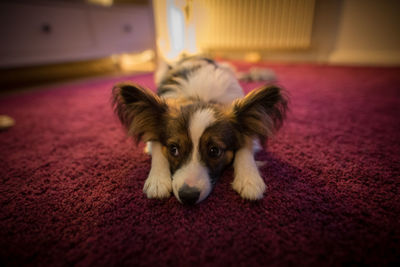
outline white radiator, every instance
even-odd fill
[[[192,19],[196,32],[197,45],[202,50],[213,50],[230,49],[234,50],[251,49],[265,50],[280,49],[304,49],[310,46],[312,26],[313,22],[315,0],[194,0],[192,3]]]

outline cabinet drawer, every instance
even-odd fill
[[[151,15],[148,8],[131,8],[121,9],[114,8],[110,9],[100,9],[92,10],[90,15],[94,31],[94,36],[96,36],[96,43],[101,46],[116,49],[120,51],[126,50],[129,51],[141,49],[145,48],[149,48],[149,44],[154,43]]]
[[[0,42],[0,50],[2,54],[11,52],[26,53],[38,52],[39,53],[50,53],[60,51],[65,51],[93,46],[93,42],[89,33],[86,14],[86,10],[70,7],[44,6],[36,6],[25,4],[3,4],[0,4],[0,36],[2,36],[2,42]]]

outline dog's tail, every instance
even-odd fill
[[[277,82],[277,77],[274,71],[270,69],[266,68],[256,67],[251,67],[248,71],[242,72],[238,71],[236,67],[232,64],[229,62],[218,62],[218,66],[230,71],[235,74],[238,80],[250,82],[263,81],[267,83],[273,83]]]
[[[247,82],[254,81],[263,81],[267,83],[273,83],[277,81],[277,77],[274,71],[270,69],[267,68],[253,67],[246,72],[238,72],[237,74],[238,79],[244,81],[249,81]]]

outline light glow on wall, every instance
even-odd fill
[[[85,1],[91,4],[95,4],[105,6],[111,6],[113,4],[113,0],[87,0]]]
[[[160,1],[154,1],[153,3],[158,21],[157,26],[158,33],[157,38],[157,44],[159,55],[163,60],[170,61],[176,60],[178,58],[183,55],[191,55],[199,53],[196,42],[196,34],[195,27],[191,15],[192,1],[182,0],[168,0],[163,3]]]
[[[174,5],[173,0],[167,0],[167,14],[168,28],[170,37],[171,47],[171,56],[176,56],[184,50],[185,30],[185,22],[184,15],[181,9]]]

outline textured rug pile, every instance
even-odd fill
[[[131,80],[154,89],[153,76],[148,74],[122,78],[112,78],[55,86],[50,89],[8,96],[0,98],[0,114],[6,114],[16,119],[16,126],[0,133],[0,265],[93,266],[239,266],[377,264],[399,263],[400,252],[400,68],[334,67],[330,66],[265,64],[277,73],[280,84],[288,90],[291,96],[290,111],[287,122],[275,138],[269,141],[267,151],[258,154],[256,159],[267,162],[260,170],[268,186],[265,198],[257,202],[244,201],[231,189],[232,169],[227,170],[208,199],[196,206],[183,206],[174,197],[164,200],[148,200],[141,190],[150,167],[150,157],[142,153],[144,144],[137,146],[126,136],[110,106],[111,85],[120,80]],[[260,83],[242,83],[246,92],[258,87]],[[246,69],[249,65],[239,64],[240,69]]]

